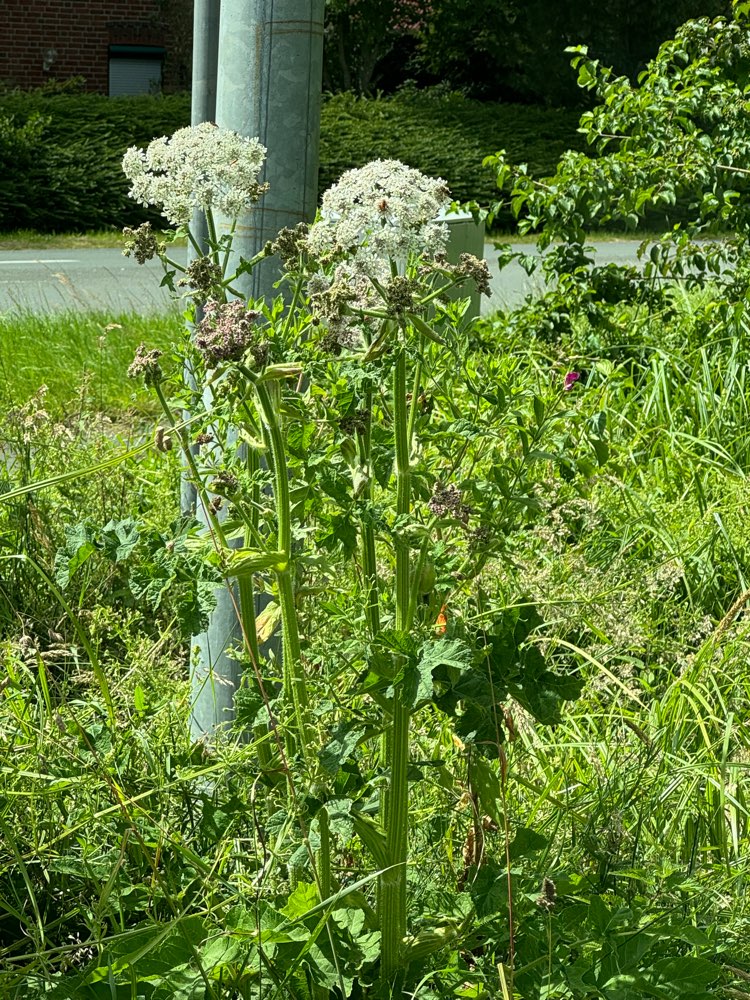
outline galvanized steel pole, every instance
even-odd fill
[[[221,0],[215,118],[218,125],[251,137],[258,137],[268,150],[265,177],[271,187],[258,204],[236,222],[230,273],[241,257],[251,259],[281,228],[312,220],[316,210],[321,91],[324,0]],[[241,641],[233,595],[221,589],[206,632],[195,640],[192,687],[191,733],[194,739],[211,737],[234,719],[233,698],[242,673],[238,663],[226,655],[227,648]],[[234,283],[246,298],[272,298],[279,292],[273,287],[280,274],[277,258],[271,257]],[[227,231],[229,220],[219,220],[219,232]]]
[[[219,125],[259,139],[268,148],[265,176],[271,187],[251,213],[238,221],[234,245],[235,260],[252,258],[281,228],[312,220],[316,210],[322,77],[324,0],[222,0],[216,115]],[[271,298],[278,293],[272,286],[279,276],[278,257],[266,258],[240,286],[246,297]]]

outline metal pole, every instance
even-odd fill
[[[216,590],[216,607],[211,613],[206,631],[193,638],[191,658],[191,696],[192,708],[190,722],[191,737],[197,739],[211,736],[233,719],[233,693],[239,678],[238,665],[224,655],[225,649],[237,639],[237,622],[231,596],[224,587]],[[191,109],[191,125],[216,120],[216,96],[221,0],[194,0],[193,73]],[[194,513],[203,521],[202,510],[196,508],[196,488],[182,477],[182,510]],[[195,211],[190,226],[198,244],[206,251],[208,233],[205,214]],[[192,260],[197,254],[190,244],[187,259]],[[186,372],[186,379],[192,380],[192,372]]]
[[[316,206],[321,93],[324,0],[221,0],[215,118],[218,125],[261,140],[268,150],[265,174],[271,189],[252,210],[237,220],[230,271],[241,256],[249,260],[284,227],[313,219]],[[240,632],[231,595],[225,589],[217,592],[218,602],[206,632],[195,639],[192,691],[191,735],[194,739],[213,736],[234,719],[233,697],[242,673],[238,663],[226,656],[226,648],[239,642]],[[264,260],[250,276],[245,275],[235,284],[246,298],[272,298],[278,293],[273,286],[280,273],[276,257]],[[220,231],[225,231],[229,220],[219,220]]]
[[[220,9],[220,0],[194,0],[192,71],[191,106],[191,125],[214,121],[216,116],[216,94]],[[181,479],[181,511],[185,514],[196,514],[196,488],[184,474]],[[191,223],[191,230],[197,242],[205,251],[207,243],[207,226],[204,212],[194,211]],[[187,252],[189,261],[193,260],[197,254],[189,242]],[[186,370],[185,375],[188,384],[193,384],[192,373]],[[200,316],[196,316],[196,321],[200,321]]]
[[[313,219],[316,210],[322,80],[324,0],[223,0],[219,48],[219,65],[216,112],[218,125],[258,138],[268,149],[265,176],[271,187],[253,211],[238,221],[234,245],[235,263],[240,256],[249,259],[282,229]],[[280,293],[272,287],[279,276],[278,257],[265,259],[240,286],[246,297],[269,299]]]

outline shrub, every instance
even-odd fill
[[[52,231],[118,227],[145,219],[144,213],[127,198],[127,185],[119,165],[127,145],[148,142],[153,136],[174,131],[175,123],[184,124],[189,118],[189,99],[184,96],[156,98],[136,97],[110,99],[99,95],[26,93],[17,90],[0,96],[0,151],[0,169],[5,180],[0,193],[0,229],[28,228]],[[15,159],[13,147],[23,145],[23,158]]]
[[[130,144],[145,145],[155,136],[169,134],[190,122],[189,96],[107,98],[97,95],[11,91],[0,95],[0,168],[5,182],[0,190],[0,231],[29,228],[41,231],[81,230],[136,225],[150,216],[127,198],[127,184],[120,167],[121,155]],[[342,93],[325,99],[322,112],[320,190],[325,190],[346,169],[361,165],[375,157],[400,159],[425,173],[445,177],[456,199],[489,202],[496,193],[493,170],[482,167],[482,158],[504,147],[511,162],[528,162],[532,174],[551,173],[562,151],[578,144],[576,112],[511,105],[482,104],[456,94],[406,89],[393,97],[368,99]]]

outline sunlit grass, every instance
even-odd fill
[[[0,317],[0,392],[7,406],[20,405],[44,384],[49,388],[45,405],[53,411],[62,411],[83,381],[88,382],[88,393],[95,407],[105,412],[124,411],[143,406],[143,395],[135,403],[132,386],[125,373],[137,346],[142,342],[162,350],[179,337],[182,322],[179,316],[169,313],[152,315],[91,313],[70,312],[47,315],[25,312]]]
[[[19,230],[0,234],[0,251],[7,251],[31,249],[99,249],[122,248],[122,233],[117,229],[80,233],[42,233],[32,230]],[[175,241],[175,245],[185,245],[185,239]]]

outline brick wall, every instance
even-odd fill
[[[83,76],[88,90],[107,94],[108,85],[108,53],[110,45],[152,45],[166,48],[164,89],[179,89],[189,84],[189,29],[192,19],[189,0],[182,0],[178,5],[165,0],[0,0],[0,82],[27,89],[41,86],[51,80],[63,81],[72,77]]]

